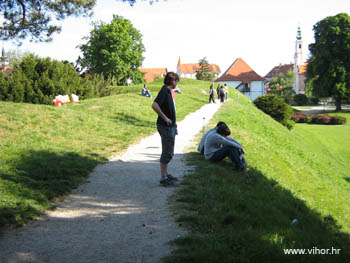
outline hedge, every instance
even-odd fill
[[[327,114],[308,114],[302,111],[298,112],[296,112],[291,116],[291,120],[292,120],[297,123],[321,124],[324,125],[341,125],[346,123],[347,119],[344,117],[335,115],[331,116]]]

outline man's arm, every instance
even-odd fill
[[[232,146],[238,148],[238,149],[242,149],[244,152],[244,148],[237,142],[226,138],[221,136],[222,135],[217,134],[217,136],[216,136],[219,141],[222,145]]]
[[[162,111],[158,103],[157,102],[153,102],[152,107],[153,110],[166,122],[169,127],[172,123],[172,120],[167,117]]]

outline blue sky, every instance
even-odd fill
[[[50,43],[36,43],[24,42],[20,49],[31,51],[42,57],[50,57],[61,60],[76,61],[80,53],[77,46],[85,42],[82,38],[88,35],[92,27],[91,22],[98,21],[110,22],[114,13],[130,20],[136,29],[141,32],[146,50],[143,67],[165,67],[169,70],[176,70],[176,65],[180,55],[182,63],[197,63],[201,58],[206,57],[210,63],[217,63],[223,72],[239,57],[243,58],[257,73],[263,76],[276,65],[293,62],[294,56],[295,42],[298,25],[300,25],[303,39],[303,49],[304,61],[309,56],[308,45],[314,41],[312,28],[319,21],[328,16],[332,16],[342,12],[349,13],[350,5],[350,0],[297,0],[291,1],[279,0],[174,0],[160,1],[152,5],[145,1],[140,1],[132,7],[128,4],[112,0],[98,0],[92,18],[69,18],[63,22],[61,34],[54,35],[54,41]],[[6,50],[17,48],[10,42],[0,42]]]

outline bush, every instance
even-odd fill
[[[307,121],[307,119],[309,115],[303,111],[299,111],[301,112],[296,112],[291,116],[291,120],[292,120],[297,123],[306,123]],[[310,116],[309,119],[311,120]]]
[[[289,130],[293,129],[293,128],[295,124],[296,123],[292,120],[285,120],[280,123],[289,129]]]
[[[312,114],[311,117],[312,118],[311,123],[316,124],[330,124],[331,122],[331,116],[330,116],[326,114]]]
[[[297,123],[310,123],[314,124],[331,125],[341,125],[346,123],[346,118],[341,116],[331,116],[327,114],[311,114],[309,115],[302,111],[294,113],[291,117],[291,121],[292,120]]]
[[[298,106],[303,106],[307,104],[308,100],[307,96],[304,94],[297,94],[295,95],[294,95],[293,99]]]
[[[341,125],[346,123],[347,121],[348,120],[344,117],[335,115],[333,117],[332,115],[331,124],[337,125]]]
[[[90,82],[80,77],[79,73],[76,70],[70,63],[65,63],[49,59],[51,58],[39,58],[32,55],[30,55],[22,59],[21,63],[13,68],[12,74],[6,78],[0,77],[0,100],[19,102],[25,102],[38,104],[51,104],[56,95],[77,94],[81,99],[95,97],[99,95],[99,93]]]
[[[96,91],[98,93],[99,97],[103,97],[111,95],[111,90],[110,86],[112,82],[112,81],[111,77],[105,78],[103,74],[89,74],[88,76],[88,80],[89,80]]]
[[[269,94],[258,97],[254,102],[255,106],[265,113],[269,115],[274,119],[282,124],[287,127],[291,127],[292,126],[289,121],[291,118],[292,112],[292,108],[281,98],[273,94]]]

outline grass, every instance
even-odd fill
[[[195,171],[187,174],[180,188],[174,197],[178,216],[177,221],[189,230],[189,235],[178,239],[173,242],[177,247],[173,254],[163,261],[172,263],[201,262],[310,262],[345,262],[350,254],[350,202],[350,173],[349,169],[350,157],[350,134],[348,125],[332,126],[298,124],[291,132],[257,109],[244,97],[236,94],[235,99],[225,104],[215,116],[211,123],[213,127],[219,120],[224,121],[231,127],[232,136],[242,143],[246,150],[246,159],[250,168],[248,181],[242,173],[232,171],[232,165],[226,160],[219,165],[205,161],[201,155],[196,152],[196,145],[189,149],[187,155],[188,163],[196,167]],[[285,255],[284,249],[315,249],[340,249],[340,255]],[[292,224],[294,219],[298,220],[298,224]]]
[[[82,101],[78,104],[71,104],[58,108],[51,106],[4,102],[0,102],[0,226],[11,225],[21,225],[46,210],[52,208],[52,200],[63,196],[85,181],[87,176],[97,164],[106,162],[108,158],[126,149],[131,144],[135,143],[144,137],[156,132],[156,115],[151,108],[152,99],[140,96],[142,86],[132,88],[136,92],[101,98]],[[210,83],[183,79],[179,84],[184,94],[176,96],[177,114],[178,121],[184,118],[189,112],[193,112],[207,102],[208,98],[201,90],[208,90]],[[152,93],[156,95],[161,86],[161,82],[150,84]]]

